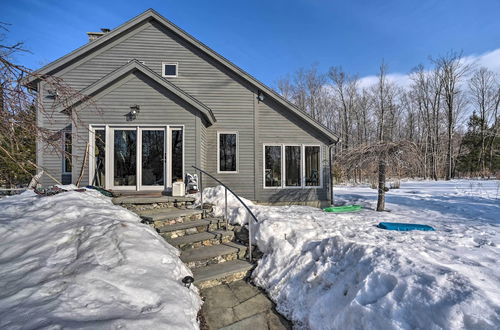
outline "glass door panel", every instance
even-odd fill
[[[106,144],[106,132],[104,128],[96,128],[94,132],[94,151],[94,162],[93,164],[94,168],[92,181],[92,185],[100,187],[104,187],[106,180],[105,173],[106,151],[105,152]]]
[[[171,129],[171,138],[172,144],[171,148],[172,156],[171,154],[172,168],[172,183],[179,181],[184,181],[183,174],[183,131],[180,129]]]
[[[141,156],[142,161],[141,178],[141,186],[157,186],[164,187],[165,166],[164,168],[165,160],[165,129],[141,129],[141,135],[142,140],[141,145],[142,149]]]
[[[136,186],[137,178],[137,133],[135,129],[132,130],[128,129],[114,129],[113,138],[114,138],[113,163],[114,174],[113,177],[113,186]]]

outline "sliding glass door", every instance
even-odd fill
[[[92,150],[99,150],[99,154],[95,153],[92,162],[91,176],[93,182],[97,178],[105,177],[99,175],[105,173],[106,188],[117,190],[162,190],[170,188],[173,182],[184,180],[184,134],[183,127],[169,126],[160,127],[150,126],[118,127],[109,126],[107,127],[97,127],[93,129]],[[101,152],[103,142],[102,135],[106,136],[105,153]]]

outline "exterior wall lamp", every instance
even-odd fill
[[[262,102],[263,100],[264,102],[265,97],[264,93],[261,91],[259,91],[258,94],[257,99],[258,97],[258,100]]]
[[[128,119],[131,120],[135,120],[137,117],[138,113],[140,113],[140,106],[136,104],[130,107],[130,111],[127,115]]]

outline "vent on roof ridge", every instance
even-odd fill
[[[89,38],[89,42],[93,41],[110,32],[111,30],[107,28],[101,28],[101,32],[87,32],[88,38]]]

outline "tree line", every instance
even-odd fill
[[[451,179],[457,177],[489,177],[497,175],[500,169],[500,141],[499,132],[500,80],[498,74],[469,62],[459,52],[450,52],[446,55],[430,60],[430,66],[418,65],[408,75],[408,81],[401,83],[389,78],[387,64],[381,63],[375,82],[368,84],[356,74],[350,73],[335,65],[325,72],[319,72],[317,65],[300,69],[278,81],[275,88],[282,96],[338,134],[340,141],[336,147],[334,175],[337,181],[374,181],[381,174],[380,166],[387,166],[383,173],[395,177],[418,177],[426,179]]]

